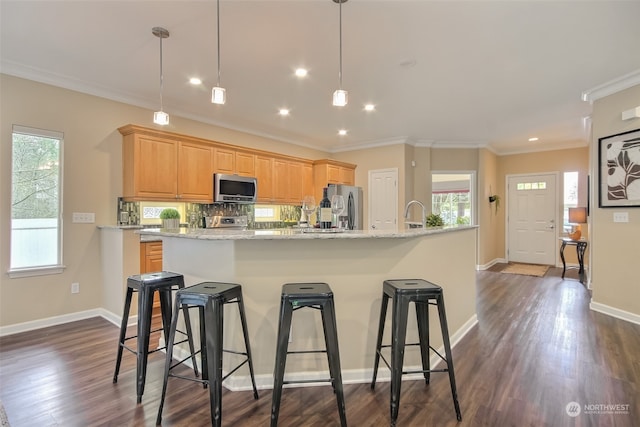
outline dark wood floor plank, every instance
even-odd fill
[[[501,274],[501,264],[477,273],[477,309],[479,322],[453,350],[463,422],[456,421],[447,375],[433,374],[429,386],[423,381],[403,381],[398,426],[517,426],[579,427],[599,426],[632,427],[640,425],[640,348],[640,326],[589,310],[589,292],[574,278],[560,279],[561,269],[552,268],[542,277]],[[163,353],[152,354],[149,359],[147,383],[142,405],[135,405],[135,361],[132,354],[125,352],[118,383],[112,384],[118,329],[103,319],[95,318],[0,338],[0,396],[13,427],[52,426],[154,426],[162,387]],[[335,396],[329,386],[284,389],[279,420],[281,426],[339,426]],[[189,381],[172,380],[169,386],[163,417],[163,426],[205,426],[210,424],[208,391]],[[379,426],[389,424],[389,383],[382,382],[372,391],[368,384],[352,384],[344,386],[348,421],[351,426]],[[225,390],[223,394],[223,425],[237,427],[267,426],[270,418],[271,390],[260,390],[260,399],[255,402],[251,392],[232,392]],[[570,417],[564,408],[573,401],[583,405],[629,405],[627,413],[618,414],[597,412]]]

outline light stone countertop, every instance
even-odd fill
[[[178,230],[160,229],[142,229],[136,232],[145,237],[167,237],[208,240],[301,240],[324,239],[353,239],[408,238],[453,232],[477,228],[477,226],[466,225],[451,227],[436,227],[423,229],[397,230],[348,230],[337,232],[331,229],[327,230],[313,229],[289,229],[257,230],[199,229],[182,228]]]

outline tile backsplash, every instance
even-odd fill
[[[201,226],[203,217],[214,216],[231,216],[246,215],[248,218],[248,229],[269,229],[289,227],[297,223],[300,217],[300,207],[287,205],[271,205],[277,212],[275,216],[280,220],[255,222],[254,209],[255,205],[251,204],[222,203],[210,204],[183,203],[184,207],[184,216],[181,220],[181,225],[188,226],[191,221],[195,221],[199,228]],[[124,201],[122,198],[118,198],[116,218],[118,225],[141,225],[141,202]]]

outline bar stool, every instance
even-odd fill
[[[167,347],[160,347],[154,350],[149,350],[150,333],[163,330],[166,344],[169,333],[172,312],[171,303],[171,292],[185,287],[183,275],[166,271],[130,276],[127,280],[127,289],[120,331],[116,364],[112,383],[117,383],[122,358],[123,348],[137,355],[136,380],[137,404],[141,403],[145,385],[148,355],[163,349]],[[136,335],[125,337],[133,292],[138,292],[138,318]],[[162,327],[151,331],[151,323],[154,295],[155,291],[159,293],[162,323]],[[186,333],[180,332],[188,337],[182,342],[188,341],[191,349],[193,349],[193,343],[190,322],[186,322]],[[126,341],[136,339],[136,349],[134,350],[126,345]],[[194,357],[194,370],[196,377],[198,373]],[[188,320],[188,312],[184,306],[183,310]]]
[[[458,422],[462,418],[457,396],[454,371],[442,287],[421,279],[401,280],[385,280],[383,284],[383,291],[371,389],[374,390],[379,363],[381,357],[391,372],[391,396],[390,403],[391,425],[395,426],[398,415],[402,377],[403,374],[416,373],[423,373],[426,383],[430,383],[430,372],[448,372],[455,410]],[[437,305],[446,358],[429,345],[429,305]],[[420,345],[422,364],[422,370],[412,371],[403,371],[403,363],[405,346],[415,346]],[[415,303],[419,339],[419,343],[406,344],[406,333],[409,305],[411,301]],[[392,330],[391,345],[382,345],[382,341],[389,298],[393,299],[392,316]],[[430,369],[429,349],[433,350],[446,364],[446,369]],[[380,349],[391,347],[391,364],[389,364],[382,354]]]
[[[254,399],[258,399],[250,348],[248,331],[244,306],[243,302],[241,285],[237,284],[214,282],[204,282],[180,290],[176,293],[175,308],[167,343],[167,351],[162,394],[156,424],[160,425],[169,376],[202,383],[205,388],[209,388],[212,425],[221,426],[222,394],[222,382],[247,362],[249,370],[254,393]],[[195,357],[195,354],[200,353],[202,362],[202,379],[186,377],[171,373],[171,370],[190,358],[188,357],[172,366],[172,360],[175,334],[179,315],[179,305],[187,305],[191,308],[198,307],[200,323],[200,348],[196,353],[191,348],[191,357]],[[223,349],[223,312],[224,304],[237,303],[239,310],[245,345],[245,352]],[[222,372],[223,352],[231,353],[245,356],[243,361],[223,377]]]
[[[347,426],[344,396],[341,372],[333,294],[328,284],[324,283],[291,283],[283,285],[282,289],[277,340],[276,357],[274,375],[274,385],[272,397],[271,427],[277,426],[283,384],[322,382],[323,381],[330,382],[336,395],[341,426]],[[325,350],[288,351],[289,336],[293,311],[306,307],[320,310],[325,338]],[[310,380],[284,381],[284,375],[287,355],[301,353],[327,353],[330,378],[325,380]]]

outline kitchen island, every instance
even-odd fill
[[[242,284],[257,383],[260,388],[270,388],[272,384],[281,289],[282,284],[296,282],[327,282],[334,292],[343,379],[345,383],[368,382],[371,378],[383,279],[422,278],[443,286],[450,334],[454,344],[476,323],[475,298],[476,226],[462,226],[453,228],[419,229],[396,231],[304,232],[300,230],[217,230],[205,229],[187,230],[139,230],[140,234],[161,237],[163,241],[163,269],[183,274],[187,286],[206,281],[225,281]],[[302,310],[294,314],[290,350],[304,350],[324,348],[322,329],[318,311]],[[328,369],[325,356],[321,354],[289,355],[286,378],[324,378]],[[225,306],[225,347],[242,350],[241,331],[236,306]],[[224,382],[231,389],[250,389],[247,370],[243,368]],[[436,310],[430,310],[431,342],[437,350],[442,344]],[[407,347],[404,366],[418,366],[420,362],[418,347]],[[418,331],[411,313],[407,342],[415,342]],[[379,375],[380,380],[388,379],[388,371],[381,368]],[[223,366],[233,366],[231,360]]]

